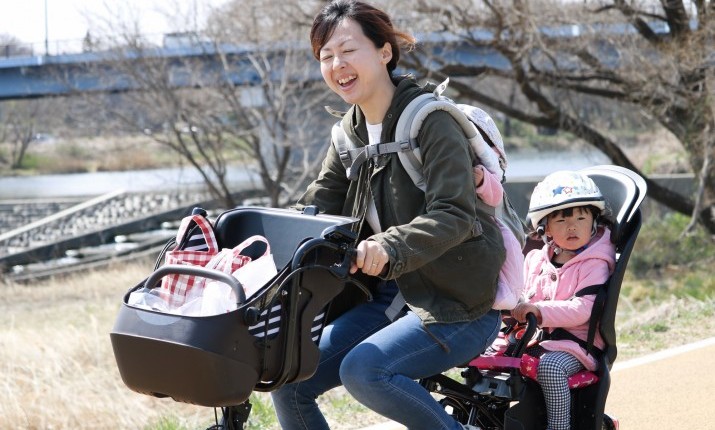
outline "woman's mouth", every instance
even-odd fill
[[[337,81],[340,86],[343,87],[349,86],[357,77],[356,75],[351,75],[346,77],[338,79]]]

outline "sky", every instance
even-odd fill
[[[7,34],[29,44],[43,44],[46,38],[50,41],[79,40],[103,19],[114,17],[125,17],[139,22],[141,32],[147,34],[159,34],[171,31],[185,30],[176,27],[177,23],[166,18],[171,12],[196,10],[200,20],[209,7],[221,5],[228,0],[18,0],[0,0],[0,34]]]

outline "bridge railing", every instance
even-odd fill
[[[63,40],[52,40],[47,42],[27,43],[22,42],[18,43],[12,43],[0,44],[0,58],[30,57],[46,55],[57,55],[86,52],[91,51],[91,46],[87,44],[85,40],[81,39],[67,39]]]

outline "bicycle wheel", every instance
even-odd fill
[[[602,430],[618,430],[618,421],[615,419],[611,417],[606,414],[603,415],[602,426]]]

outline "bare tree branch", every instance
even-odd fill
[[[539,126],[568,131],[605,154],[616,164],[632,169],[645,177],[649,187],[649,196],[675,210],[693,216],[711,232],[715,232],[712,216],[715,206],[715,170],[711,161],[715,136],[702,130],[715,130],[712,89],[715,84],[712,59],[712,20],[708,20],[714,2],[695,3],[699,21],[696,33],[692,29],[685,1],[671,0],[648,4],[649,10],[641,3],[623,0],[603,1],[599,9],[589,10],[586,4],[568,8],[551,1],[533,2],[483,0],[469,12],[444,14],[441,25],[457,34],[461,42],[451,44],[466,55],[468,46],[484,50],[490,47],[508,62],[508,67],[468,64],[451,61],[421,60],[415,56],[409,56],[410,66],[429,79],[451,76],[451,87],[465,97],[495,109],[513,118]],[[682,194],[659,186],[624,151],[620,142],[579,113],[586,102],[595,103],[655,121],[679,141],[689,170],[697,173],[701,195]],[[489,77],[511,83],[518,91],[517,97],[506,96],[487,85],[474,85],[475,80],[483,81]],[[436,4],[428,0],[423,0],[421,4]]]

